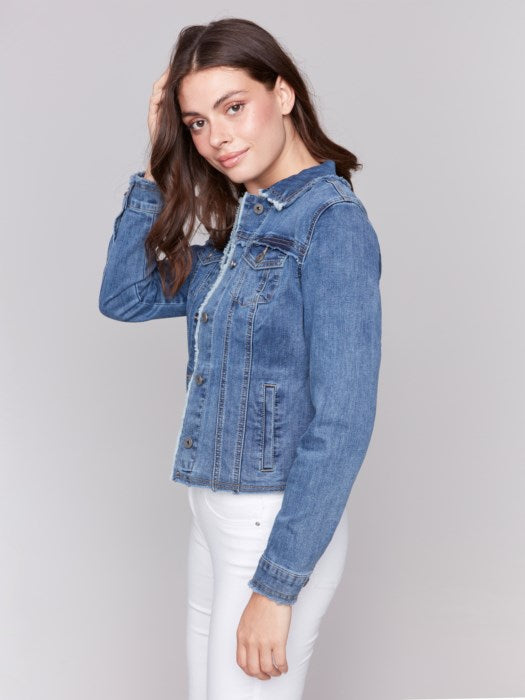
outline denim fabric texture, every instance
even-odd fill
[[[99,312],[112,319],[131,323],[185,315],[187,322],[188,355],[185,404],[175,444],[171,478],[176,482],[209,489],[242,492],[284,491],[283,501],[249,587],[279,603],[293,605],[332,538],[369,445],[375,419],[381,351],[381,254],[378,239],[364,206],[345,179],[337,175],[333,159],[286,177],[255,195],[245,192],[239,199],[235,222],[226,248],[220,252],[209,242],[191,245],[192,271],[174,298],[164,297],[156,263],[146,265],[144,241],[163,204],[163,195],[155,183],[145,179],[143,170],[132,175],[110,238],[99,298]]]

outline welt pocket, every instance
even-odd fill
[[[276,449],[275,445],[276,437],[275,423],[276,419],[276,397],[277,385],[274,383],[269,383],[263,382],[261,389],[261,403],[260,446],[260,459],[259,470],[264,472],[275,471],[275,457]]]

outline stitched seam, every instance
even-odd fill
[[[300,262],[301,269],[307,256],[312,238],[315,231],[315,228],[320,217],[327,209],[337,204],[345,204],[355,208],[359,211],[361,210],[357,203],[351,200],[338,198],[338,199],[323,203],[319,209],[314,214],[310,225],[305,244],[305,249]]]
[[[268,563],[273,569],[279,570],[287,574],[291,574],[293,576],[297,578],[304,578],[310,576],[312,572],[306,573],[300,573],[289,570],[275,563],[268,559],[263,555],[261,555],[261,559]]]

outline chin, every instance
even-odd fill
[[[234,174],[233,173],[231,174],[227,172],[223,173],[230,181],[236,184],[240,184],[245,182],[246,178],[242,175],[238,173]]]

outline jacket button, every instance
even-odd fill
[[[204,382],[204,377],[201,375],[197,375],[195,378],[196,383],[200,385],[201,384]]]
[[[195,320],[199,319],[198,318],[198,312],[199,311],[195,312],[194,317]]]
[[[189,437],[184,439],[184,447],[188,448],[192,446],[193,445],[193,441],[191,437]]]
[[[208,315],[206,311],[204,311],[201,316],[202,323],[203,322],[207,322],[208,320]]]
[[[262,204],[260,203],[256,203],[253,208],[253,211],[257,214],[259,214],[263,212],[264,208]]]
[[[236,266],[236,261],[234,260],[232,260],[230,264],[230,267],[233,268]]]
[[[267,252],[268,248],[268,246],[266,246],[264,250],[259,253],[255,258],[256,263],[257,262],[260,262],[265,256]]]

